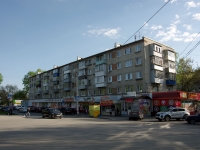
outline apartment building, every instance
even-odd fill
[[[120,109],[122,113],[127,114],[128,110],[131,106],[127,101],[121,102],[120,98],[131,92],[146,93],[166,91],[174,91],[176,82],[175,77],[176,72],[175,67],[175,53],[174,49],[170,47],[153,40],[146,37],[143,37],[142,39],[129,43],[125,45],[115,44],[114,48],[85,58],[80,58],[73,62],[60,66],[56,66],[52,69],[34,76],[30,77],[29,103],[33,105],[42,106],[58,107],[63,106],[74,107],[78,104],[81,109],[88,106],[91,103],[101,103],[102,108],[102,112],[107,112],[110,107],[116,107]]]

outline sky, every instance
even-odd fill
[[[23,89],[22,79],[30,71],[35,71],[39,68],[46,71],[53,69],[53,65],[60,66],[67,64],[76,60],[78,56],[83,58],[114,48],[114,43],[126,44],[135,41],[135,36],[132,37],[136,31],[140,30],[136,35],[136,40],[140,39],[144,36],[160,42],[171,47],[183,57],[200,41],[200,8],[200,0],[194,0],[163,0],[0,0],[0,72],[4,78],[1,86],[12,85],[16,85],[19,89]],[[200,45],[186,57],[192,59],[196,65],[200,65]],[[164,6],[152,19],[151,17],[163,6]]]

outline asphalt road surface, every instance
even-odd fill
[[[65,116],[61,119],[49,119],[47,118],[43,119],[40,114],[34,114],[33,112],[31,118],[24,118],[22,114],[9,116],[0,116],[0,150],[8,150],[6,149],[15,150],[28,150],[32,149],[37,150],[43,149],[54,150],[64,149],[69,150],[132,150],[144,149],[175,150],[189,150],[200,149],[200,124],[192,125],[188,124],[184,121],[159,122],[155,119],[145,119],[142,121],[114,120],[84,117],[70,116]]]

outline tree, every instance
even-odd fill
[[[18,91],[13,95],[13,99],[15,99],[26,100],[27,98],[27,96],[25,92],[26,91],[20,90]]]
[[[192,66],[194,66],[193,64],[193,60],[189,58],[187,59],[180,58],[178,62],[177,63],[177,69],[176,67],[177,72],[176,76],[177,88],[179,90],[190,92],[194,91],[195,85],[200,79],[199,72],[200,74],[200,69],[199,67],[195,68]]]
[[[14,95],[18,90],[18,88],[15,84],[14,86],[12,85],[7,85],[5,86],[1,86],[0,89],[0,95],[2,102],[1,103],[9,105],[9,101],[8,94]]]
[[[2,83],[3,79],[3,77],[1,73],[0,74],[0,85]]]
[[[44,72],[44,71],[40,69],[36,69],[38,70],[34,72],[35,71],[30,71],[26,74],[22,80],[24,86],[23,90],[27,96],[29,89],[30,84],[29,86],[30,81],[30,77],[31,77],[38,74],[38,72]]]

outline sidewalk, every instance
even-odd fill
[[[129,117],[127,116],[116,116],[112,115],[114,116],[102,115],[98,117],[93,117],[88,115],[82,114],[78,114],[80,115],[75,115],[75,117],[86,118],[93,118],[102,119],[106,119],[114,121],[128,121],[129,119]],[[144,117],[144,119],[142,120],[146,121],[150,121],[153,120],[151,121],[155,120],[155,117],[149,116],[148,117]]]

